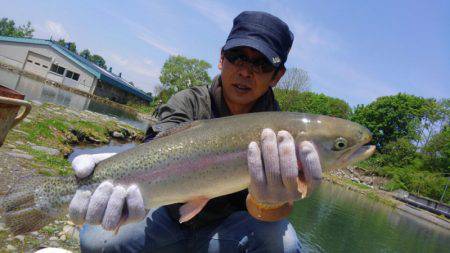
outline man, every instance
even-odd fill
[[[116,186],[108,182],[102,183],[92,195],[77,192],[69,207],[72,216],[79,217],[82,209],[87,211],[83,221],[99,226],[85,225],[80,232],[80,242],[82,251],[118,251],[179,252],[300,252],[300,244],[295,231],[286,218],[292,209],[293,202],[301,197],[298,190],[297,179],[310,190],[321,178],[321,169],[317,153],[310,142],[295,143],[290,133],[283,131],[276,133],[270,129],[263,129],[259,146],[256,142],[249,143],[247,159],[251,180],[249,189],[210,200],[199,214],[185,223],[178,223],[180,203],[151,210],[143,220],[121,227],[117,235],[104,230],[114,230],[121,219],[127,222],[143,219],[144,210],[142,197],[137,186]],[[262,111],[278,111],[279,109],[271,88],[275,86],[285,72],[284,66],[293,41],[293,36],[286,24],[278,18],[263,12],[243,12],[234,19],[233,27],[222,50],[219,65],[222,74],[215,78],[211,85],[193,87],[175,94],[167,103],[159,108],[157,114],[160,121],[146,132],[148,140],[184,122]],[[112,155],[110,153],[77,158],[73,163],[77,176],[82,177],[89,175],[97,162]],[[119,211],[125,203],[131,214],[125,219]]]

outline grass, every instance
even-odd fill
[[[8,135],[7,141],[18,149],[22,150],[34,157],[34,161],[30,161],[30,165],[34,168],[41,174],[50,176],[55,175],[68,175],[72,173],[71,166],[65,157],[73,151],[72,146],[77,144],[88,143],[104,144],[109,143],[111,133],[115,131],[125,133],[131,131],[115,121],[100,119],[96,121],[89,119],[79,118],[76,114],[72,115],[63,112],[64,108],[51,104],[45,104],[33,108],[32,114],[29,115],[28,121],[20,123],[15,129],[17,131],[11,131]],[[53,148],[60,151],[60,155],[50,155],[43,151],[32,149],[33,145],[43,146]]]
[[[130,102],[126,105],[132,108],[141,113],[146,114],[152,114],[155,110],[157,106],[152,104],[148,104],[136,103]]]

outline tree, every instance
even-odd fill
[[[199,85],[203,85],[212,81],[207,72],[207,69],[211,68],[211,65],[206,61],[193,58],[192,59],[182,56],[170,56],[165,62],[161,71],[160,80],[165,90],[167,90],[166,98],[177,92],[188,88]],[[165,102],[168,100],[162,100]]]
[[[373,143],[376,144],[378,150],[381,150],[387,143],[396,141],[401,138],[405,138],[410,141],[415,141],[420,140],[420,128],[422,120],[424,119],[430,104],[433,101],[412,95],[399,93],[398,95],[379,97],[377,100],[366,106],[362,105],[357,106],[351,119],[365,126],[372,131],[373,137]]]
[[[424,158],[425,162],[425,167],[429,170],[434,171],[438,171],[444,173],[450,173],[450,126],[446,125],[438,134],[434,135],[423,149]]]
[[[7,18],[2,18],[0,21],[0,36],[18,37],[31,38],[33,35],[34,30],[31,26],[31,23],[29,22],[25,25],[20,26],[16,26],[14,21]]]
[[[76,46],[75,42],[66,42],[64,38],[63,40],[62,38],[58,40],[57,43],[63,47],[67,48],[70,51],[76,54],[77,54]]]
[[[288,111],[308,113],[325,115],[348,119],[351,114],[351,109],[349,105],[344,101],[340,99],[327,96],[323,94],[319,94],[312,92],[302,92],[295,90],[275,89],[274,92],[279,104],[282,111]]]
[[[90,60],[91,56],[91,54],[89,50],[87,49],[85,49],[79,53],[80,56],[88,60]]]
[[[429,99],[430,102],[427,104],[424,117],[421,123],[421,139],[417,144],[422,147],[426,146],[432,137],[443,130],[445,127],[449,125],[450,115],[450,99],[444,99],[437,101],[434,99]]]
[[[288,68],[283,76],[278,83],[276,87],[279,89],[288,90],[294,90],[302,92],[307,91],[309,90],[310,86],[310,80],[309,76],[307,72],[299,68]]]
[[[88,59],[92,62],[98,66],[104,69],[107,69],[106,62],[100,55],[95,54],[93,55]]]

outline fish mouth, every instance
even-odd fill
[[[348,163],[353,163],[357,162],[362,161],[370,157],[375,151],[375,145],[366,145],[360,147],[350,155],[347,159]]]

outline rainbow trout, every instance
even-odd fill
[[[144,198],[145,207],[149,209],[175,203],[184,203],[201,196],[209,199],[239,191],[248,187],[250,180],[247,165],[246,154],[248,146],[251,141],[259,142],[261,133],[264,128],[270,128],[275,131],[286,130],[290,132],[297,143],[306,140],[313,142],[319,154],[321,164],[324,171],[345,166],[353,162],[367,158],[374,152],[374,146],[363,146],[371,140],[371,133],[364,126],[345,120],[326,116],[283,112],[261,112],[207,120],[193,121],[168,135],[143,144],[98,163],[93,174],[87,178],[80,180],[74,177],[46,177],[42,176],[24,180],[22,184],[12,187],[8,194],[4,196],[1,202],[2,215],[6,224],[14,235],[39,229],[66,212],[69,204],[77,189],[82,188],[93,190],[103,181],[110,180],[115,184],[129,185],[137,184]]]

